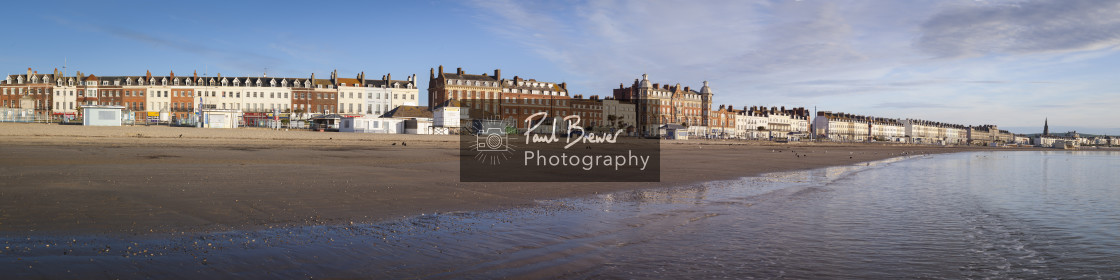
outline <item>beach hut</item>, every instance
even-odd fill
[[[364,117],[351,116],[342,118],[339,124],[339,132],[370,133],[376,133],[397,134],[404,133],[404,119]]]
[[[124,106],[93,105],[82,106],[83,112],[83,125],[88,126],[122,126],[123,114]]]
[[[230,109],[202,109],[203,118],[202,120],[204,128],[237,128],[241,113],[239,111]]]
[[[688,140],[689,136],[689,129],[681,125],[671,123],[661,126],[660,129],[664,130],[666,135],[667,139],[678,140]]]

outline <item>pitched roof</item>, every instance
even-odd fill
[[[392,118],[433,118],[433,113],[425,106],[412,106],[402,105],[382,115],[381,117]]]
[[[364,81],[366,86],[376,87],[380,87],[382,86],[387,87],[391,87],[395,83],[400,83],[402,87],[406,87],[411,82],[403,80],[390,80],[387,82],[381,79],[373,80],[368,79]]]
[[[360,85],[360,81],[358,79],[350,78],[339,78],[335,80],[338,83],[344,83],[350,86],[356,85]]]
[[[464,74],[460,75],[455,73],[444,73],[443,75],[448,79],[476,80],[481,81],[498,81],[492,76],[486,75],[468,74]]]

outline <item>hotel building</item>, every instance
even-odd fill
[[[699,92],[687,87],[683,87],[678,83],[672,86],[665,84],[652,83],[646,74],[643,74],[641,79],[636,79],[631,86],[625,87],[622,83],[614,92],[615,99],[634,103],[636,107],[638,119],[639,134],[647,136],[661,134],[659,127],[668,124],[678,124],[689,128],[690,134],[695,135],[705,134],[710,121],[711,108],[713,100],[713,93],[706,80]]]
[[[136,121],[143,121],[152,115],[164,115],[173,120],[184,120],[193,118],[200,107],[239,110],[248,116],[269,114],[273,112],[294,113],[300,117],[323,113],[374,114],[379,115],[401,105],[417,105],[418,93],[414,74],[405,80],[392,80],[388,74],[377,80],[365,80],[363,72],[355,79],[338,78],[336,70],[328,79],[316,79],[313,73],[310,78],[254,77],[224,77],[220,74],[213,77],[198,76],[196,72],[188,76],[178,76],[172,71],[166,76],[153,76],[149,70],[144,76],[98,76],[79,72],[72,78],[56,71],[51,74],[39,74],[29,68],[26,74],[10,75],[0,82],[0,108],[21,108],[20,99],[30,99],[35,109],[36,119],[45,120],[53,116],[78,115],[82,105],[123,105]]]

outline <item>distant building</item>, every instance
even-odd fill
[[[905,134],[906,142],[916,144],[960,145],[968,143],[968,127],[963,125],[943,123],[939,122],[914,119],[905,119],[900,122],[905,125]]]
[[[212,77],[200,76],[195,72],[186,76],[176,75],[173,71],[165,76],[154,76],[149,70],[143,76],[100,76],[78,72],[71,78],[56,70],[53,74],[40,74],[28,68],[28,74],[10,75],[0,82],[0,107],[19,108],[19,98],[29,96],[40,120],[50,117],[60,118],[81,113],[81,106],[98,105],[122,106],[134,119],[141,120],[150,115],[165,115],[176,120],[196,120],[199,116],[199,108],[225,109],[257,114],[279,112],[292,114],[294,118],[305,119],[313,114],[335,113],[380,115],[400,105],[417,105],[418,92],[414,74],[405,80],[392,80],[388,74],[377,80],[366,80],[363,73],[354,79],[338,77],[336,70],[328,79],[317,79],[313,73],[309,78],[290,78],[261,76],[229,77],[218,74]]]
[[[630,102],[635,104],[639,131],[640,135],[658,135],[661,127],[670,123],[685,126],[692,134],[701,131],[706,131],[705,127],[709,125],[712,104],[714,95],[706,80],[699,91],[692,90],[689,86],[682,87],[679,83],[673,86],[649,82],[648,75],[644,74],[640,80],[636,79],[631,86],[627,87],[622,84],[614,91],[614,96],[617,100]]]
[[[431,69],[429,84],[429,94],[428,107],[434,107],[449,100],[461,100],[464,107],[470,109],[471,117],[482,118],[494,118],[498,117],[509,119],[520,129],[525,129],[530,126],[523,121],[530,116],[539,112],[546,112],[549,117],[563,116],[571,113],[569,102],[571,98],[568,93],[566,83],[545,82],[515,76],[511,79],[504,79],[500,69],[494,70],[493,75],[483,74],[467,74],[460,67],[453,73],[445,73],[441,64],[437,72],[435,68]]]

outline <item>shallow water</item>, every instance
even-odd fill
[[[1,239],[0,272],[8,276],[63,278],[82,276],[137,278],[197,278],[209,276],[304,278],[344,277],[441,278],[483,277],[642,278],[824,278],[829,279],[930,278],[1120,278],[1120,152],[978,152],[899,158],[865,164],[783,173],[669,189],[622,192],[587,198],[540,201],[537,207],[499,211],[426,215],[395,222],[369,225],[304,227],[139,239],[93,236],[44,236]]]

